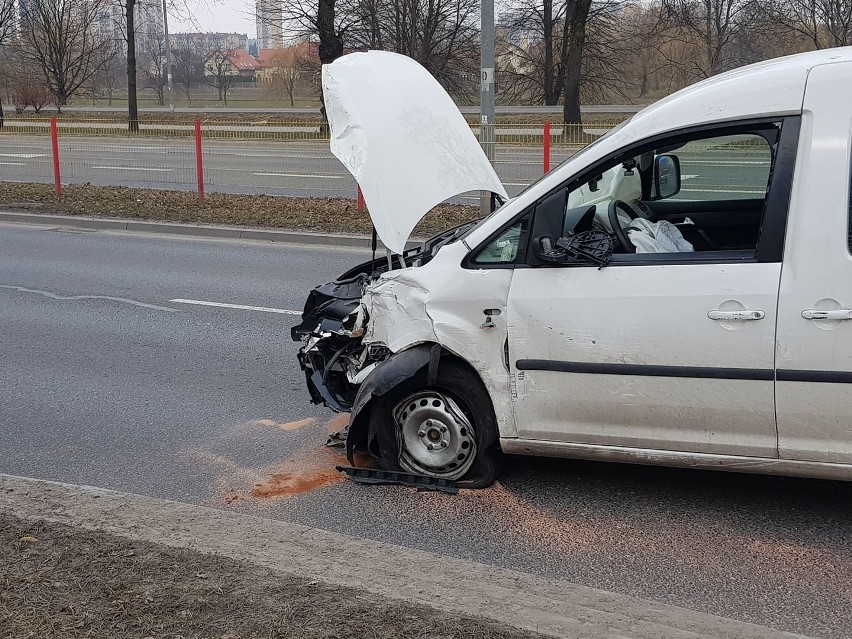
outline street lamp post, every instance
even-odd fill
[[[481,103],[480,116],[480,142],[487,157],[493,165],[495,158],[495,38],[494,0],[482,0],[481,5],[481,76],[480,99]],[[491,193],[482,191],[480,206],[483,216],[491,213]]]
[[[168,28],[168,24],[166,0],[163,0],[163,16],[165,37],[166,55],[166,67],[169,102],[169,111],[174,112],[173,90],[171,56],[171,46]]]

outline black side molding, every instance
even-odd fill
[[[732,379],[774,381],[776,373],[771,369],[758,369],[703,367],[624,364],[575,362],[534,359],[523,359],[516,362],[517,370],[532,370],[589,374],[622,375],[660,377],[702,378],[709,379]]]
[[[804,382],[839,383],[852,383],[852,372],[846,371],[828,371],[806,370],[793,370],[779,369],[776,373],[778,381]]]

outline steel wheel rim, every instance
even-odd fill
[[[445,394],[435,390],[426,390],[408,396],[395,406],[393,413],[399,447],[399,464],[407,472],[452,480],[461,478],[469,469],[475,459],[476,451],[475,434],[469,419],[457,404]]]

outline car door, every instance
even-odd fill
[[[516,270],[509,291],[507,310],[510,362],[513,379],[516,426],[521,438],[578,444],[769,457],[778,456],[774,403],[774,349],[776,308],[781,267],[781,240],[789,196],[789,158],[778,150],[796,145],[797,120],[730,132],[713,127],[647,143],[612,156],[615,165],[631,156],[699,141],[710,147],[727,144],[731,134],[746,135],[752,144],[765,144],[771,166],[734,174],[720,167],[695,202],[716,201],[722,209],[734,186],[751,179],[748,189],[763,192],[761,241],[740,249],[647,254],[615,254],[604,269],[581,262],[550,266],[534,264]],[[567,198],[578,185],[593,188],[602,167],[597,167],[566,185]],[[532,243],[540,227],[537,208]],[[643,199],[650,199],[647,183],[643,188]],[[634,205],[647,212],[641,201]]]
[[[796,173],[779,300],[777,358],[777,408],[780,456],[785,459],[824,462],[852,463],[852,224],[850,220],[850,145],[852,141],[852,86],[848,81],[852,68],[850,62],[817,67],[809,73],[804,104],[805,112],[812,114],[804,125],[800,154],[808,161],[800,163]]]

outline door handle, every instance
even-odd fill
[[[824,310],[807,309],[807,310],[802,311],[802,318],[809,320],[852,320],[852,310],[848,309]]]
[[[733,310],[729,311],[713,310],[708,313],[708,319],[719,321],[751,321],[764,319],[766,313],[762,310]]]

